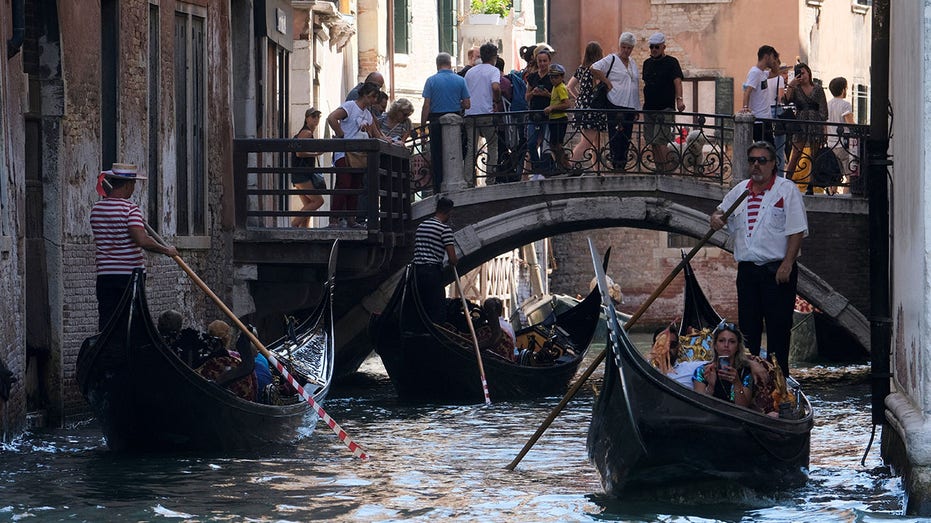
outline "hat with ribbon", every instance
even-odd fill
[[[147,177],[138,173],[137,166],[133,164],[119,163],[112,163],[111,170],[101,171],[97,178],[97,185],[96,189],[98,194],[105,197],[107,191],[104,190],[104,180],[108,178],[111,179],[119,179],[132,181],[148,179]]]

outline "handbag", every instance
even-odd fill
[[[602,82],[594,89],[590,108],[595,109],[609,109],[615,106],[608,100],[608,90],[606,84]],[[613,67],[616,58],[612,54],[612,61],[608,71],[605,75],[606,79],[608,77]]]
[[[799,124],[795,122],[796,118],[796,109],[793,103],[776,105],[774,110],[776,119],[782,120],[774,125],[774,134],[778,135],[791,134],[795,134],[800,132],[801,128]]]

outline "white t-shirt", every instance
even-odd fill
[[[749,97],[748,107],[751,113],[758,118],[771,118],[771,107],[775,95],[769,92],[768,73],[754,65],[748,72],[747,78],[742,87],[746,90],[747,86],[752,88]]]
[[[788,179],[776,176],[773,180],[773,185],[763,196],[759,211],[751,233],[748,227],[747,199],[745,199],[734,213],[728,218],[727,229],[733,241],[734,258],[738,262],[750,261],[760,265],[784,259],[788,244],[788,236],[801,232],[808,236],[807,218],[802,196],[795,183]],[[725,212],[752,182],[748,181],[735,186],[724,198],[718,209]]]
[[[696,369],[701,366],[709,362],[701,360],[697,360],[695,361],[684,361],[675,364],[667,375],[678,383],[691,389],[693,387],[692,378]]]
[[[615,54],[610,54],[594,63],[591,67],[605,73],[612,85],[612,90],[608,92],[608,100],[615,105],[640,110],[641,106],[639,95],[639,71],[633,59],[629,59],[629,65],[625,66],[620,57]]]
[[[371,111],[367,109],[360,108],[356,101],[349,101],[344,103],[340,107],[347,113],[347,117],[340,121],[340,126],[343,132],[343,138],[348,139],[365,139],[369,138],[367,132],[360,130],[365,126],[370,124],[374,121]],[[334,152],[333,157],[334,162],[345,156],[345,152]]]
[[[845,122],[844,116],[852,113],[852,105],[846,99],[835,97],[827,102],[828,110],[828,121],[841,123]],[[828,145],[833,148],[839,143],[840,139],[837,135],[837,130],[836,126],[828,126],[826,130],[828,137]]]
[[[493,84],[500,83],[500,72],[494,65],[481,63],[470,68],[465,75],[465,80],[470,96],[471,104],[470,108],[465,110],[465,115],[484,114],[488,114],[493,112]]]
[[[767,82],[770,99],[770,117],[775,117],[775,107],[780,104],[780,101],[778,95],[779,88],[785,89],[785,82],[781,75],[777,75],[772,78],[768,78]]]

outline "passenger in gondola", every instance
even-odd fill
[[[496,297],[489,297],[484,301],[483,306],[485,314],[493,333],[493,339],[497,342],[491,349],[509,361],[515,361],[516,335],[509,321],[504,317],[502,300]]]
[[[697,368],[708,362],[703,360],[689,360],[679,361],[681,345],[674,324],[657,330],[653,334],[653,345],[647,358],[653,366],[678,383],[686,387],[693,387],[692,378]]]
[[[448,224],[454,204],[451,200],[445,197],[439,197],[434,216],[422,222],[416,229],[414,243],[413,267],[419,295],[424,308],[433,323],[442,324],[446,320],[445,289],[442,279],[442,272],[444,257],[448,257],[449,266],[455,266],[458,262],[452,229]]]
[[[217,320],[208,325],[208,333],[214,342],[213,350],[201,366],[195,370],[205,378],[215,382],[220,386],[229,390],[234,394],[249,401],[256,401],[257,380],[253,371],[255,366],[254,357],[251,353],[241,358],[239,353],[231,353],[228,349],[231,341],[229,325],[221,320]],[[246,346],[251,348],[251,344]]]
[[[172,347],[180,335],[183,325],[183,317],[178,311],[172,310],[164,310],[159,316],[157,322],[157,330],[167,345]]]
[[[241,333],[236,342],[236,347],[241,355],[253,354],[254,366],[254,374],[257,382],[256,401],[263,403],[273,403],[273,398],[279,395],[271,390],[275,387],[268,360],[262,353],[257,351],[254,345],[245,333]],[[257,335],[257,331],[250,325],[253,335]]]
[[[712,361],[696,369],[692,378],[694,390],[745,407],[750,407],[753,399],[754,389],[754,383],[743,342],[743,336],[735,324],[722,322],[715,330],[712,335],[712,344],[714,356]]]

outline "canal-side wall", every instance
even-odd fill
[[[931,244],[928,235],[931,218],[931,190],[927,181],[931,173],[931,150],[927,147],[931,128],[931,102],[927,90],[931,73],[931,0],[912,2],[892,2],[889,46],[891,115],[891,154],[894,161],[890,184],[891,262],[893,340],[892,345],[892,392],[886,399],[888,425],[883,429],[883,455],[903,476],[908,494],[908,513],[931,516],[931,370],[931,352],[927,349],[931,335],[931,268],[928,263]],[[906,47],[913,52],[898,52]]]

